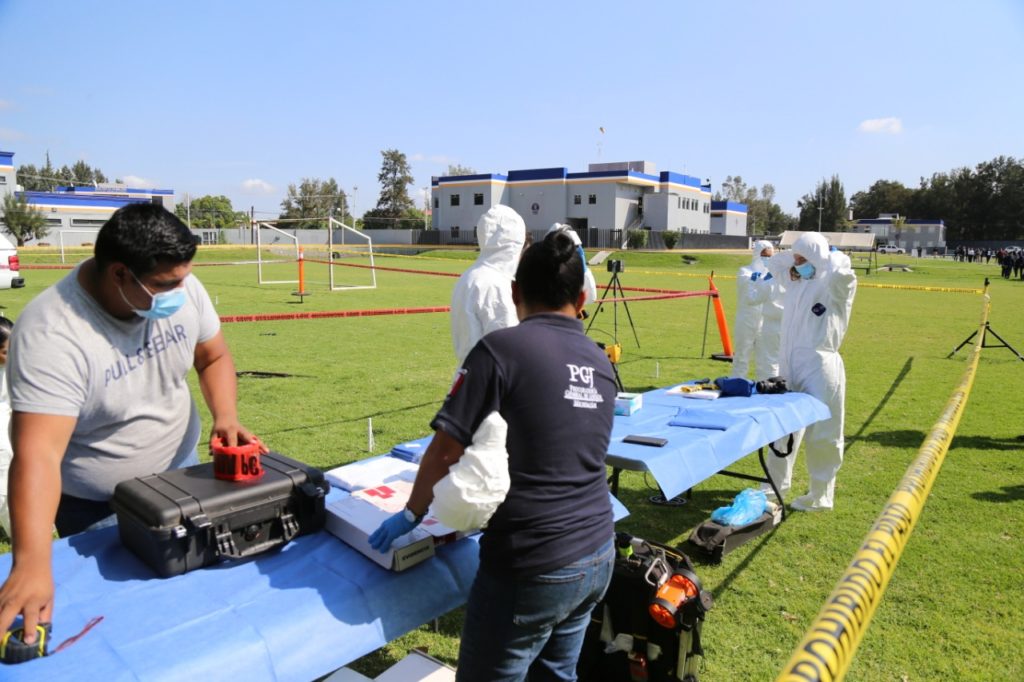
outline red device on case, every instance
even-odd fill
[[[211,452],[213,459],[215,477],[220,480],[233,481],[254,481],[262,477],[263,471],[260,461],[260,441],[253,435],[251,442],[234,446],[225,446],[222,439],[216,439],[211,447]]]

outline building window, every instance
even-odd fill
[[[573,198],[573,204],[576,205],[581,205],[582,203],[582,198],[580,194],[576,194]]]
[[[0,184],[7,184],[7,181],[6,176],[0,175]]]
[[[677,209],[681,209],[682,207],[682,198],[678,196],[677,197]]]
[[[454,207],[460,205],[460,195],[456,194],[450,195],[450,206]]]
[[[459,233],[460,229],[459,226],[452,226],[450,229],[451,238],[454,239],[458,239],[459,237]]]
[[[439,206],[439,198],[435,196],[433,199],[433,206],[434,208],[438,208]]]
[[[592,205],[596,205],[597,203],[597,198],[596,194],[589,194],[588,197],[588,204]]]
[[[474,193],[474,205],[484,205],[484,197],[483,193]]]

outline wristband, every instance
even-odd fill
[[[403,512],[405,519],[411,523],[418,524],[423,520],[425,514],[417,515],[407,506],[403,508]]]

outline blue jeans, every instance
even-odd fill
[[[532,682],[576,680],[576,667],[592,609],[603,597],[611,578],[615,555],[613,541],[610,537],[597,551],[559,569],[527,578],[501,577],[479,570],[471,589],[463,630],[456,678],[457,682],[510,682],[528,679]]]

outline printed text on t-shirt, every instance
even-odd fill
[[[565,364],[569,371],[569,384],[563,396],[566,400],[572,401],[574,407],[588,409],[596,409],[599,403],[603,402],[603,398],[594,385],[594,368],[589,366],[579,366],[572,364]]]
[[[146,360],[158,355],[174,344],[187,341],[187,334],[183,325],[174,325],[173,332],[169,330],[165,332],[158,330],[144,344],[133,353],[118,353],[121,357],[105,370],[105,380],[104,385],[108,385],[113,381],[119,380],[145,363]]]

